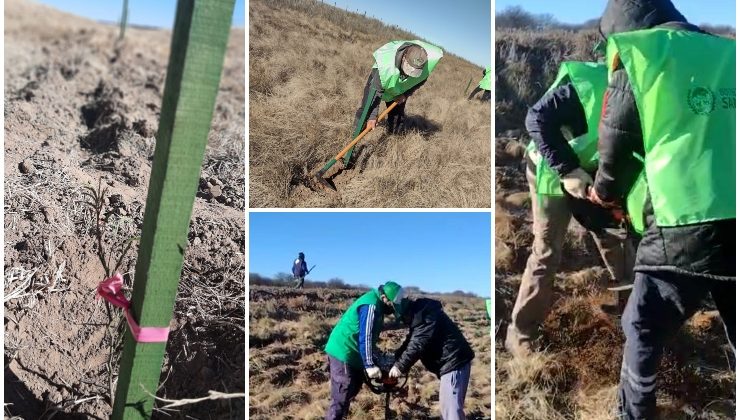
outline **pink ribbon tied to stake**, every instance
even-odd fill
[[[168,338],[169,327],[140,327],[133,317],[130,310],[130,303],[124,295],[122,291],[123,283],[123,278],[121,274],[117,272],[112,276],[99,283],[97,290],[97,298],[101,297],[112,304],[123,309],[131,332],[136,342],[143,343],[155,343],[166,342]]]

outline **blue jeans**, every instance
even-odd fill
[[[349,412],[350,401],[358,394],[362,386],[364,377],[362,370],[354,368],[329,355],[328,357],[330,371],[331,393],[331,401],[325,417],[326,420],[342,420]]]
[[[681,326],[698,310],[703,299],[711,294],[723,320],[728,338],[734,350],[735,346],[735,282],[714,280],[669,272],[637,272],[635,279],[634,286],[623,314],[621,321],[626,339],[623,356],[618,393],[620,419],[653,419],[656,414],[656,386],[657,370],[666,342],[677,333]]]

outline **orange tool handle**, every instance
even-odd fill
[[[336,155],[334,159],[337,160],[341,159],[344,155],[362,139],[368,132],[372,130],[367,126],[358,136]],[[380,121],[399,103],[395,101],[389,106],[378,116],[377,121]]]

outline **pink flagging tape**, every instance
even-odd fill
[[[131,332],[136,342],[143,343],[157,343],[166,342],[168,338],[169,327],[140,327],[133,317],[130,310],[130,303],[122,293],[123,282],[123,278],[120,273],[116,273],[111,277],[98,284],[97,291],[98,298],[102,297],[113,305],[123,309]]]

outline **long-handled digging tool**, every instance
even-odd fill
[[[375,359],[382,372],[381,379],[372,379],[368,377],[366,372],[363,370],[366,383],[372,392],[378,395],[385,394],[385,419],[389,420],[393,419],[392,412],[390,409],[390,401],[391,395],[399,392],[405,388],[408,381],[408,374],[401,379],[395,378],[389,378],[388,373],[393,366],[394,356],[387,354],[382,354]]]
[[[324,165],[315,175],[316,181],[321,185],[332,190],[336,191],[336,187],[330,183],[327,179],[324,178],[325,173],[340,159],[348,152],[368,133],[373,129],[369,127],[367,127],[361,132],[333,158]],[[391,110],[393,110],[398,103],[394,101],[377,117],[377,122],[379,122],[385,118]],[[349,163],[348,160],[344,161],[345,166]]]

